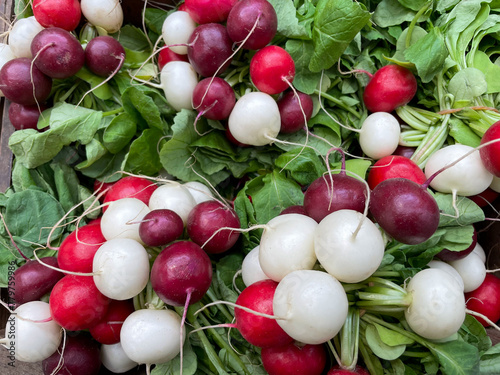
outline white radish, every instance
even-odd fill
[[[39,362],[51,356],[57,349],[61,343],[62,335],[62,329],[51,317],[50,309],[48,303],[41,301],[32,301],[20,305],[10,316],[6,323],[5,334],[5,338],[2,342],[12,356],[17,360],[24,362]]]
[[[110,34],[119,31],[122,26],[124,19],[123,11],[120,0],[81,0],[81,12],[88,22],[95,26],[100,27]]]
[[[16,56],[13,51],[11,46],[7,44],[3,43],[0,43],[0,69],[2,68],[5,63],[15,58],[16,58]]]
[[[314,248],[314,233],[318,225],[315,220],[305,215],[297,214],[278,215],[267,223],[262,235],[259,247],[259,263],[264,273],[271,279],[278,282],[289,273],[296,270],[309,270],[313,268],[317,261]]]
[[[263,92],[249,92],[240,97],[236,103],[229,117],[228,122],[229,131],[238,142],[249,145],[260,146],[271,144],[280,131],[281,125],[281,118],[277,103],[273,97]]]
[[[441,269],[451,274],[462,287],[462,290],[464,287],[464,283],[458,271],[449,264],[443,261],[439,260],[433,260],[428,263],[429,268],[436,268]]]
[[[328,215],[319,223],[314,236],[314,247],[318,260],[325,270],[340,281],[354,283],[364,280],[373,274],[380,265],[384,254],[385,244],[384,238],[376,225],[362,214],[355,210],[341,209]]]
[[[113,373],[119,374],[120,373],[124,373],[138,366],[138,364],[130,359],[125,353],[122,348],[121,343],[111,344],[112,345],[104,344],[101,345],[101,360],[104,367]]]
[[[122,198],[115,201],[112,201],[104,212],[101,219],[101,230],[104,237],[108,240],[115,238],[129,238],[142,243],[139,233],[139,228],[140,222],[150,210],[146,204],[137,198]]]
[[[37,21],[34,16],[18,19],[14,24],[9,34],[8,43],[13,54],[18,58],[25,57],[30,58],[32,57],[31,48],[31,43],[33,39],[40,31],[44,29]]]
[[[430,156],[426,164],[424,171],[427,179],[442,168],[470,152],[470,154],[451,167],[448,167],[434,177],[430,183],[431,188],[443,193],[451,193],[455,195],[468,196],[479,194],[489,187],[493,180],[493,176],[483,165],[479,152],[472,147],[460,144],[456,144],[443,147]]]
[[[197,25],[188,13],[184,11],[174,11],[166,17],[162,26],[162,38],[167,46],[176,45],[168,48],[174,52],[183,55],[187,54],[187,44],[191,35],[197,26]]]
[[[364,120],[359,133],[359,143],[362,150],[367,156],[375,159],[379,159],[385,156],[391,155],[396,149],[399,143],[401,129],[398,121],[394,116],[389,113],[383,112],[376,112],[371,114]]]
[[[286,333],[297,341],[307,344],[319,344],[329,341],[340,331],[346,319],[348,310],[348,300],[345,292],[340,282],[328,273],[314,270],[298,270],[290,273],[283,278],[277,286],[273,300],[273,315],[284,318],[275,320]]]
[[[256,282],[270,278],[265,274],[260,265],[259,258],[259,246],[256,246],[246,255],[242,263],[242,278],[245,285],[248,286]]]
[[[185,225],[189,214],[196,204],[195,200],[191,194],[188,188],[178,183],[168,183],[158,187],[151,196],[149,202],[149,207],[151,210],[160,209],[169,209],[177,213],[183,221]]]
[[[472,252],[478,255],[484,264],[485,263],[486,263],[487,258],[483,247],[478,243],[476,243],[476,245],[473,250]]]
[[[192,102],[193,91],[198,83],[198,75],[189,62],[181,61],[170,61],[161,69],[160,78],[161,86],[165,94],[166,99],[171,106],[177,111],[184,109],[193,109]]]
[[[194,181],[190,181],[183,184],[183,185],[189,189],[189,191],[195,200],[197,204],[206,201],[214,199],[214,196],[212,192],[209,187],[200,182]]]
[[[449,262],[449,263],[460,275],[463,281],[464,285],[464,292],[470,292],[476,289],[481,285],[484,280],[486,276],[486,269],[485,264],[479,255],[473,252],[472,252],[463,258]]]
[[[148,309],[136,310],[125,319],[120,334],[120,341],[125,354],[132,360],[138,363],[150,365],[168,362],[180,353],[181,318],[172,310],[164,309],[160,310]],[[185,341],[185,333],[181,341]]]
[[[111,299],[120,300],[124,300],[132,298],[139,294],[146,286],[149,279],[149,275],[150,267],[148,254],[145,248],[138,242],[132,239],[126,238],[116,238],[107,241],[99,247],[93,258],[93,271],[95,274],[93,277],[95,283],[100,292]]]
[[[494,176],[494,177],[491,184],[490,183],[490,188],[494,191],[498,193],[500,193],[500,177],[498,177]]]

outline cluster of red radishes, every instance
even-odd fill
[[[88,0],[84,0],[81,5],[78,0],[67,0],[63,1],[33,1],[33,16],[17,20],[9,34],[9,43],[2,45],[2,63],[0,73],[0,90],[11,103],[9,110],[9,118],[15,129],[37,128],[37,122],[41,112],[51,105],[47,101],[51,93],[54,79],[66,79],[76,75],[84,65],[96,75],[106,78],[121,68],[125,57],[125,50],[117,40],[107,35],[98,36],[92,39],[84,48],[73,32],[79,26],[83,10],[86,20],[93,19],[92,12],[84,11],[89,7]],[[107,29],[111,32],[118,31],[113,29]],[[122,21],[124,15],[120,12]],[[120,20],[118,28],[122,25]]]

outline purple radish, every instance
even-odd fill
[[[103,77],[107,77],[118,71],[123,64],[125,57],[125,49],[118,40],[106,35],[102,35],[94,38],[88,43],[85,49],[85,65],[95,74]]]
[[[152,210],[144,216],[139,226],[139,235],[142,241],[148,246],[163,246],[179,238],[183,234],[184,228],[184,224],[181,217],[175,212],[169,209],[155,209],[157,210]]]
[[[313,102],[311,96],[301,92],[297,92],[297,94],[291,90],[287,90],[277,102],[281,118],[281,126],[280,133],[294,133],[302,129],[307,125],[307,121],[311,118],[313,110]]]
[[[200,81],[196,86],[193,92],[193,107],[202,115],[206,118],[214,120],[222,120],[228,118],[236,102],[235,94],[231,86],[224,79],[217,77],[207,78]]]
[[[9,107],[9,119],[13,126],[16,130],[29,129],[37,129],[37,125],[41,112],[48,107],[45,105],[40,105],[40,108],[36,105],[29,106],[16,103],[11,103]]]

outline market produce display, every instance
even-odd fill
[[[12,27],[0,49],[0,91],[9,105],[9,119],[15,129],[8,142],[13,158],[10,187],[0,195],[0,285],[6,292],[1,306],[10,312],[0,353],[13,361],[40,363],[44,375],[117,373],[178,374],[271,374],[474,375],[500,373],[500,344],[493,345],[485,326],[500,330],[500,280],[486,266],[486,253],[478,239],[477,226],[491,220],[492,204],[500,192],[500,62],[499,57],[500,3],[489,0],[359,0],[232,0],[138,1],[130,18],[119,0],[16,0]]]

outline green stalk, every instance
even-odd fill
[[[314,93],[315,95],[321,94],[321,98],[322,97],[327,100],[332,102],[336,105],[349,112],[355,116],[356,118],[361,119],[361,117],[360,113],[353,108],[349,106],[348,106],[343,102],[337,98],[334,97],[324,92],[319,93],[321,92],[319,90],[315,90]]]
[[[230,313],[229,309],[225,305],[221,304],[217,304],[216,306],[219,310],[225,317],[227,321],[231,321],[234,319],[234,315]],[[213,288],[209,288],[206,294],[206,295],[210,300],[212,302],[216,302],[220,300],[221,299],[217,297],[212,289]]]

